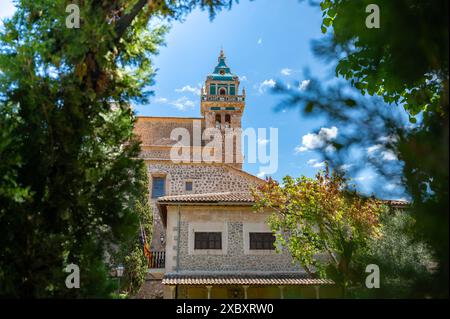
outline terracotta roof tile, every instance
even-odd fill
[[[175,195],[159,197],[158,200],[158,204],[165,203],[221,203],[219,202],[228,203],[236,202],[241,203],[253,203],[254,199],[251,193],[245,192],[239,192],[241,193],[233,192],[220,192],[216,193],[189,194]]]
[[[384,200],[383,202],[387,205],[388,205],[394,208],[406,208],[411,205],[411,203],[407,201],[397,200]]]
[[[169,203],[234,203],[254,203],[254,199],[253,195],[249,192],[216,192],[214,193],[186,194],[178,195],[172,195],[160,197],[158,199],[158,204]],[[407,208],[411,203],[406,201],[394,200],[383,200],[384,203],[394,208]]]
[[[204,275],[174,274],[169,273],[164,276],[162,283],[166,285],[244,285],[331,285],[335,283],[329,279],[316,279],[310,278],[305,274],[240,274],[230,275],[226,274]]]

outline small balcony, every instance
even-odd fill
[[[150,255],[149,258],[149,263],[148,268],[151,269],[164,269],[165,267],[165,251],[156,251],[152,250]]]
[[[245,101],[245,96],[243,95],[202,95],[202,101],[224,101],[241,102]]]

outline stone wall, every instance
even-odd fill
[[[176,141],[171,140],[170,137],[172,131],[177,128],[184,128],[189,132],[191,139],[191,145],[193,145],[192,140],[194,133],[194,123],[199,124],[200,126],[200,134],[204,128],[204,118],[193,118],[159,117],[138,117],[134,129],[135,134],[140,138],[143,146],[152,146],[173,145]]]
[[[269,213],[254,213],[251,207],[215,206],[206,207],[196,206],[180,206],[180,222],[178,223],[178,207],[169,206],[167,226],[171,235],[167,238],[166,259],[166,272],[176,271],[185,272],[240,272],[281,272],[302,271],[300,266],[292,264],[292,258],[284,248],[280,254],[272,250],[260,250],[248,251],[245,247],[245,239],[248,235],[248,229],[259,227],[258,231],[270,231],[266,223]],[[203,231],[217,231],[221,228],[225,233],[222,238],[222,251],[218,250],[214,252],[208,251],[202,251],[192,252],[194,230]],[[178,249],[178,235],[180,240]],[[178,233],[178,224],[180,228]]]
[[[232,169],[224,165],[204,164],[176,164],[169,162],[155,162],[153,163],[148,163],[148,171],[150,176],[162,174],[166,176],[166,195],[176,195],[185,194],[185,181],[193,181],[193,191],[189,193],[204,193],[227,192],[247,192],[258,183],[263,182],[257,178],[249,174]],[[150,190],[151,188],[151,179],[150,181]]]
[[[234,192],[247,192],[253,187],[263,181],[249,174],[232,168],[222,164],[207,164],[203,163],[193,164],[177,164],[167,161],[147,161],[148,172],[149,176],[149,193],[151,197],[152,181],[152,177],[159,176],[164,176],[166,179],[166,195],[177,195],[191,193]],[[152,249],[163,250],[164,248],[160,241],[161,234],[165,238],[165,231],[160,219],[159,213],[155,204],[155,199],[151,199],[151,203],[154,211],[154,224],[153,239],[151,244]],[[185,181],[193,181],[193,190],[189,192],[185,192]]]
[[[175,118],[153,117],[139,117],[135,125],[134,131],[141,141],[141,152],[140,157],[146,159],[160,159],[171,160],[170,151],[172,146],[177,144],[176,151],[178,151],[182,143],[189,150],[185,151],[191,156],[187,160],[191,162],[197,161],[197,158],[206,163],[213,161],[231,165],[238,169],[242,169],[243,156],[242,155],[242,148],[240,144],[241,136],[241,114],[230,112],[220,112],[221,116],[225,118],[225,114],[229,114],[231,118],[231,127],[240,130],[236,131],[229,129],[225,129],[225,124],[223,124],[221,132],[222,146],[217,147],[215,151],[210,143],[214,140],[210,132],[204,136],[203,135],[205,128],[215,128],[214,121],[215,112],[210,112],[205,115],[209,122],[205,124],[205,119],[201,118]],[[189,133],[189,140],[177,136],[182,133]],[[202,154],[211,154],[211,158],[207,157],[202,159]],[[173,140],[170,137],[172,132],[176,133]],[[199,157],[193,157],[193,149]]]

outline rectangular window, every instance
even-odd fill
[[[165,195],[165,178],[163,177],[153,177],[152,182],[152,198],[155,198],[160,197]]]
[[[195,232],[195,238],[194,249],[222,249],[222,239],[221,232]]]
[[[210,87],[210,93],[211,95],[215,95],[216,93],[216,88],[215,84],[211,84]]]
[[[256,232],[252,233],[249,233],[250,237],[250,249],[255,250],[274,250],[275,236],[271,233]]]
[[[193,189],[193,182],[191,181],[186,181],[185,186],[185,190],[188,191],[192,191]]]

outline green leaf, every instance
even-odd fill
[[[350,99],[346,99],[344,102],[346,105],[352,107],[356,105],[356,101],[352,99],[348,98]]]
[[[313,111],[314,106],[314,102],[310,101],[306,104],[305,111],[305,112],[309,113]]]
[[[322,11],[330,7],[332,3],[331,2],[330,0],[324,0],[326,1],[322,1],[320,4],[321,9]]]
[[[326,18],[323,20],[323,24],[327,27],[328,27],[332,24],[333,20],[330,18]]]

